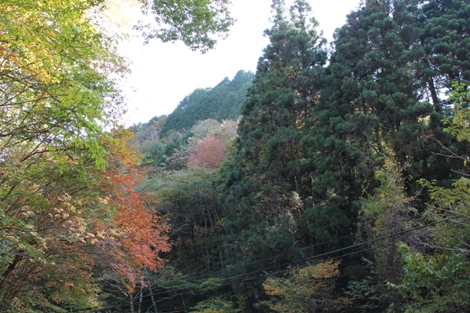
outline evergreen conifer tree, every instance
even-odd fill
[[[311,181],[310,174],[302,170],[302,161],[305,156],[305,149],[302,143],[306,120],[312,116],[312,109],[318,100],[318,93],[322,72],[328,55],[323,47],[325,42],[316,31],[317,21],[309,16],[311,9],[307,1],[295,0],[287,18],[283,0],[274,0],[272,7],[275,14],[272,28],[264,33],[270,38],[270,43],[259,60],[253,86],[249,90],[242,111],[242,117],[239,127],[234,169],[228,178],[224,198],[230,210],[226,219],[227,240],[226,246],[233,258],[230,262],[234,270],[230,275],[248,272],[259,277],[257,270],[279,270],[295,257],[297,220],[303,212],[305,195]],[[253,293],[262,288],[256,281]],[[266,262],[252,262],[269,257]]]

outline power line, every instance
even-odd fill
[[[336,238],[326,241],[314,244],[314,245],[307,246],[299,249],[300,252],[308,249],[312,249],[320,246],[339,241],[339,240],[350,237],[350,235],[346,235],[341,237]],[[274,259],[279,258],[279,257],[289,255],[289,253],[284,253],[280,254],[263,259],[258,260],[247,263],[243,263],[243,266],[246,266],[260,263]],[[185,279],[190,280],[195,280],[203,278],[205,279],[209,278],[205,275],[200,275],[196,276],[193,276],[185,277]],[[227,270],[220,270],[218,271],[212,272],[211,275],[212,276],[219,274],[223,274]],[[277,267],[285,265],[286,263],[282,264],[280,264],[273,267]],[[294,263],[300,260],[295,260],[290,263]]]
[[[265,272],[273,269],[311,260],[327,257],[333,254],[346,251],[350,249],[356,248],[393,237],[428,227],[447,221],[447,219],[411,228],[387,235],[369,240],[345,247],[326,252],[318,255],[312,256],[266,268],[264,268],[250,272],[219,279],[219,282],[228,281],[219,285],[220,286],[226,286],[231,284],[231,280],[241,277],[245,277],[254,274]],[[373,247],[373,248],[362,249],[335,257],[330,257],[333,259],[342,258],[363,252],[371,251],[377,249]],[[158,292],[145,297],[167,294],[173,292],[184,291],[193,287],[186,287],[184,288],[180,288]],[[312,248],[321,245],[339,240],[340,238],[332,240],[303,248],[304,249]],[[273,275],[291,270],[293,269],[283,269],[278,271],[267,273],[263,276]],[[256,261],[248,264],[254,264],[264,262],[264,261],[278,257],[279,255],[274,257]],[[249,277],[243,281],[258,279],[261,277]],[[107,304],[120,303],[124,303],[124,299],[118,301],[109,303]],[[106,308],[101,309],[91,308],[88,310],[105,310]],[[140,303],[147,303],[152,300],[145,300]],[[206,279],[211,278],[206,276]],[[77,312],[76,310],[71,312]]]
[[[331,240],[319,243],[305,247],[299,249],[299,251],[303,251],[308,249],[312,249],[323,245],[339,241],[339,240],[350,237],[351,236],[347,235],[345,236],[339,237]],[[247,263],[243,263],[243,266],[246,266],[255,264],[260,263],[271,260],[276,259],[282,256],[286,256],[290,254],[288,253],[284,253],[280,254],[263,259],[258,260]],[[194,280],[202,278],[207,278],[207,276],[205,275],[198,275],[200,276],[187,277],[188,280]],[[225,270],[220,270],[218,271],[212,272],[212,275],[217,274],[221,274],[225,272]],[[282,266],[283,264],[279,265],[277,266]]]

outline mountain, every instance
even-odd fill
[[[199,121],[210,119],[214,119],[220,121],[230,119],[236,119],[240,114],[241,104],[245,101],[247,89],[251,86],[254,75],[252,72],[247,72],[240,70],[231,81],[227,77],[216,86],[212,88],[201,88],[197,89],[183,99],[172,113],[168,115],[165,123],[162,129],[162,136],[166,135],[172,130],[178,131],[183,130],[188,130]]]

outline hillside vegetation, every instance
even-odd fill
[[[252,72],[239,71],[232,80],[226,78],[216,86],[212,88],[201,89],[197,89],[183,99],[172,113],[168,115],[165,123],[162,128],[162,135],[166,135],[171,131],[177,131],[188,130],[199,121],[209,119],[213,119],[220,121],[231,119],[237,119],[240,114],[240,110],[241,106],[245,100],[246,93],[252,82],[254,75]]]
[[[317,31],[318,25],[306,0],[296,0],[291,8],[286,8],[283,1],[275,0],[271,29],[265,32],[271,42],[264,50],[241,107],[239,121],[232,115],[220,115],[220,109],[230,96],[208,97],[211,92],[226,90],[231,83],[227,79],[212,89],[197,90],[183,100],[172,115],[153,119],[143,128],[136,127],[134,146],[144,153],[149,173],[140,188],[161,200],[155,209],[165,216],[170,226],[171,251],[164,254],[168,263],[141,287],[142,308],[163,312],[462,312],[470,310],[469,217],[468,166],[470,55],[470,4],[466,1],[422,1],[388,0],[368,1],[349,14],[345,25],[336,30],[331,50]]]

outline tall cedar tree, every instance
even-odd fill
[[[335,33],[335,48],[322,91],[322,101],[316,108],[314,125],[317,131],[306,139],[317,153],[313,159],[316,170],[316,180],[314,200],[318,203],[323,200],[325,213],[339,209],[347,213],[353,223],[365,197],[370,202],[381,193],[374,171],[384,166],[384,160],[389,159],[398,165],[401,175],[405,177],[403,199],[415,193],[422,188],[416,183],[419,178],[437,179],[442,183],[451,177],[450,167],[453,161],[437,157],[442,148],[436,141],[449,143],[450,138],[443,133],[441,121],[443,115],[441,94],[449,90],[450,67],[464,79],[465,72],[463,63],[458,61],[459,57],[450,55],[458,52],[460,43],[442,53],[433,43],[445,40],[428,31],[440,24],[463,25],[454,19],[465,6],[461,3],[456,7],[449,2],[431,1],[378,0],[365,2],[365,6],[349,15],[347,23]],[[396,281],[401,277],[400,269],[390,267],[380,272],[386,257],[370,254],[376,263],[380,281]],[[331,219],[321,219],[319,212],[320,206],[316,205],[312,210],[307,212],[309,226],[317,232]],[[450,27],[447,36],[455,39],[465,28]],[[419,210],[424,208],[425,194],[417,198],[413,203]],[[381,303],[387,308],[389,300],[395,305],[400,305],[397,299],[389,299]],[[398,229],[406,229],[407,225],[394,218]],[[394,248],[397,236],[388,243]],[[343,260],[344,265],[353,265],[350,260]],[[389,260],[395,259],[397,255],[388,255]],[[434,17],[438,8],[440,19]],[[388,249],[390,253],[396,254],[396,249]],[[355,224],[350,223],[351,233]],[[380,216],[387,215],[384,210]]]
[[[439,147],[431,138],[445,140],[440,123],[442,116],[438,105],[433,106],[431,96],[433,85],[420,80],[423,49],[420,43],[420,25],[417,18],[419,7],[416,2],[382,0],[366,2],[365,6],[350,14],[346,24],[335,32],[335,50],[326,74],[320,102],[315,109],[315,118],[309,122],[312,131],[303,139],[310,148],[309,158],[315,173],[314,193],[313,198],[315,205],[312,210],[307,210],[307,221],[312,231],[321,232],[328,223],[333,227],[337,221],[331,216],[341,216],[341,212],[346,212],[349,219],[354,223],[360,203],[360,198],[372,193],[378,184],[374,177],[374,169],[381,166],[386,158],[393,158],[400,167],[405,167],[406,186],[409,193],[415,192],[415,179],[430,177],[443,179],[448,177],[448,165],[437,162],[431,151],[438,151]]]
[[[296,246],[296,222],[303,210],[303,195],[309,193],[311,178],[308,172],[303,171],[302,163],[305,153],[301,140],[306,121],[311,115],[312,109],[315,105],[323,66],[328,55],[323,47],[324,41],[315,30],[318,21],[308,16],[312,10],[306,1],[296,0],[290,10],[290,19],[285,16],[284,1],[274,0],[272,7],[275,13],[272,28],[264,32],[271,42],[264,50],[263,56],[259,60],[253,86],[248,92],[246,101],[242,109],[242,119],[239,126],[234,169],[228,177],[224,199],[230,209],[226,221],[226,229],[229,235],[226,243],[232,266],[229,275],[248,273],[241,280],[258,277],[261,270],[279,270],[293,259]],[[253,297],[262,288],[258,282],[249,281],[247,286],[234,283],[238,292],[244,292]],[[264,262],[251,263],[267,258]]]

